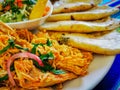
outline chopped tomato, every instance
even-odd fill
[[[20,8],[24,7],[23,6],[22,0],[15,0],[15,5],[16,3],[18,7]]]
[[[10,5],[8,5],[3,9],[6,11],[10,10]]]
[[[48,11],[49,13],[50,7],[47,6],[45,9],[44,14],[43,12],[43,16],[47,15]]]

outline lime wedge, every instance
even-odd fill
[[[38,18],[41,18],[43,15],[46,5],[48,0],[37,0],[37,2],[33,8],[29,17],[30,20]]]

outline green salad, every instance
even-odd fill
[[[6,23],[14,22],[25,21],[29,19],[29,16],[33,7],[37,1],[38,0],[4,0],[4,1],[0,3],[0,20]]]

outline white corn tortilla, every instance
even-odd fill
[[[74,3],[68,3],[62,4],[58,6],[55,6],[54,4],[54,8],[52,13],[54,14],[63,13],[71,12],[82,11],[88,10],[94,7],[95,5],[96,4],[82,2],[76,2]],[[56,4],[56,3],[55,2],[55,4]]]
[[[47,20],[48,21],[57,21],[72,20],[87,20],[85,21],[92,20],[96,20],[104,18],[109,16],[119,11],[119,9],[117,8],[113,8],[106,6],[97,6],[99,7],[95,7],[89,10],[80,12],[76,12],[66,13],[54,14],[48,17]]]
[[[120,26],[120,20],[116,19],[108,18],[106,18],[101,20],[95,21],[88,21],[90,22],[86,21],[65,21],[51,22],[47,22],[39,27],[41,28],[39,29],[45,29],[49,31],[59,31],[74,32],[79,32],[86,33],[91,32],[102,31],[111,30],[116,28]]]
[[[100,54],[111,55],[119,54],[120,52],[120,32],[117,32],[117,30],[112,30],[114,31],[105,32],[101,32],[94,34],[96,33],[92,34],[85,34],[73,33],[57,32],[52,32],[48,33],[52,36],[50,37],[57,39],[58,41],[63,43],[66,44],[70,45],[77,48],[89,51]]]

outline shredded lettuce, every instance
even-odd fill
[[[23,4],[22,8],[19,8],[15,3],[14,5],[15,0],[6,0],[0,4],[3,6],[1,6],[2,8],[1,9],[3,10],[0,10],[0,20],[6,23],[14,22],[25,21],[29,19],[29,16],[33,7],[37,0],[23,0],[22,3]],[[10,10],[8,10],[4,9],[8,6],[10,6]]]

